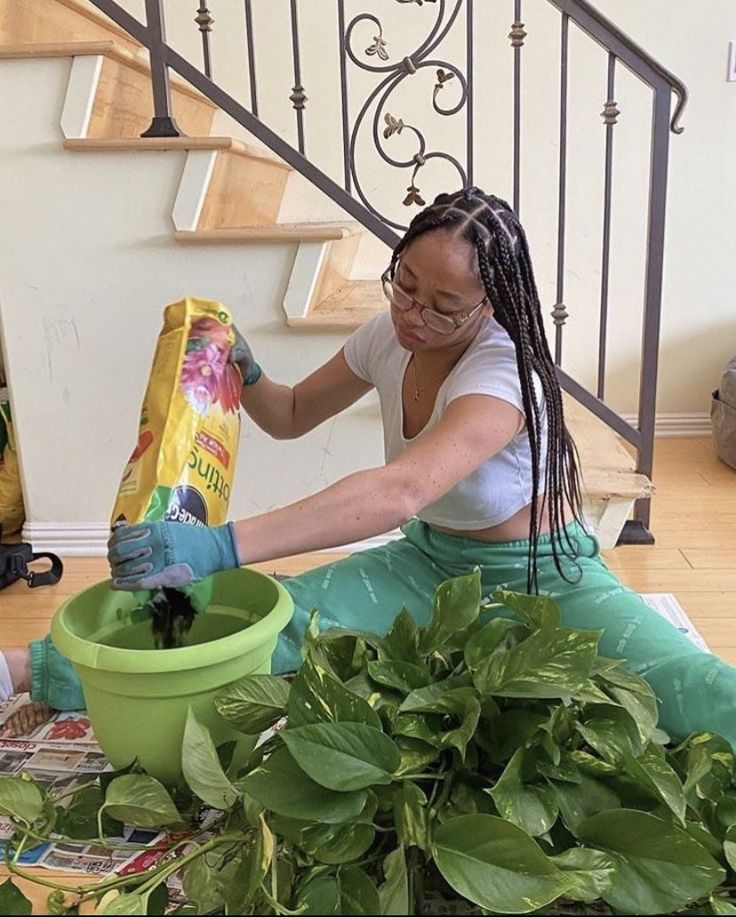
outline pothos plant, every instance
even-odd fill
[[[553,599],[501,592],[482,602],[478,573],[445,581],[437,590],[431,621],[422,628],[402,609],[386,637],[336,630],[320,633],[315,615],[305,641],[303,665],[292,681],[269,675],[252,675],[228,687],[216,700],[218,710],[243,739],[218,748],[190,710],[183,743],[183,786],[172,792],[134,767],[74,790],[66,805],[25,776],[0,779],[0,806],[17,828],[6,854],[11,872],[24,875],[18,856],[37,841],[111,837],[121,822],[171,831],[155,868],[73,889],[48,881],[50,913],[71,913],[91,902],[101,914],[162,913],[168,902],[167,879],[178,872],[188,902],[178,913],[281,914],[419,914],[454,905],[456,913],[736,913],[736,792],[732,748],[716,734],[698,734],[673,748],[657,726],[657,702],[647,682],[597,653],[598,632],[564,628]],[[10,878],[0,889],[0,912],[28,913],[26,900]],[[194,816],[203,804],[221,813],[205,830],[195,828]]]

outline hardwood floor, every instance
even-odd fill
[[[736,613],[736,471],[717,461],[710,438],[669,438],[656,441],[654,482],[658,490],[653,501],[652,527],[658,543],[652,546],[624,546],[606,552],[606,561],[627,586],[641,592],[673,592],[714,652],[736,665],[736,627],[731,623]],[[105,558],[69,558],[61,584],[31,592],[22,581],[0,593],[0,645],[21,645],[46,633],[51,616],[65,598],[109,574]],[[294,573],[337,559],[335,554],[306,554],[255,566],[268,572]]]

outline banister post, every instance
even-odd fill
[[[150,60],[154,109],[154,116],[150,126],[141,136],[146,137],[171,137],[182,136],[183,132],[179,128],[171,113],[171,99],[165,51],[165,34],[163,0],[145,0],[147,27],[149,38],[148,44]]]

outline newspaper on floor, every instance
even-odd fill
[[[91,781],[101,773],[113,769],[94,740],[89,719],[84,713],[64,713],[60,712],[22,738],[0,738],[0,775],[13,777],[26,772],[41,786],[59,795]],[[36,865],[55,870],[68,870],[94,875],[105,875],[116,870],[131,858],[131,849],[113,850],[95,843],[63,844],[44,843],[24,852],[18,861],[24,865]],[[164,836],[158,831],[146,831],[126,826],[121,837],[108,839],[114,844],[153,844]],[[0,725],[30,700],[25,693],[0,704]],[[10,839],[15,831],[8,818],[0,816],[0,843]],[[0,847],[0,860],[4,853]]]
[[[647,604],[677,628],[697,646],[705,652],[709,652],[709,647],[673,594],[661,593],[644,593],[640,596]]]
[[[67,713],[57,712],[50,720],[42,724],[21,739],[0,739],[0,776],[17,776],[26,771],[41,786],[59,795],[91,781],[101,773],[113,771],[94,739],[89,719],[84,713]],[[106,846],[99,843],[43,843],[24,852],[19,859],[19,865],[40,867],[59,872],[64,871],[102,878],[113,874],[126,875],[150,870],[168,856],[172,837],[163,831],[124,826],[122,834],[115,838],[106,838]],[[180,874],[175,873],[166,881],[169,897],[167,912],[181,906],[186,902]],[[0,704],[0,724],[31,700],[26,693]],[[203,806],[198,814],[197,833],[206,832],[221,813]],[[3,858],[3,842],[11,838],[14,830],[9,819],[0,815],[0,862]],[[184,845],[176,850],[176,856],[181,856],[188,849]]]

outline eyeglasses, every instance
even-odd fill
[[[390,280],[387,271],[382,277],[382,286],[384,294],[390,303],[402,312],[407,312],[416,306],[420,311],[420,315],[425,325],[432,330],[445,335],[451,334],[472,318],[480,308],[486,304],[488,297],[486,296],[464,316],[459,318],[455,315],[444,314],[425,306],[412,297],[395,282]]]

